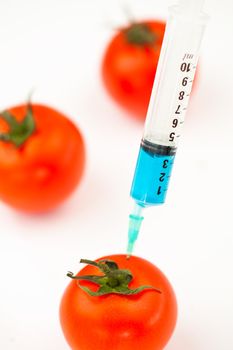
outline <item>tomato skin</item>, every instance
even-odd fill
[[[156,71],[166,24],[164,21],[152,21],[148,21],[138,22],[146,26],[155,34],[156,38],[154,45],[137,45],[128,42],[125,35],[125,29],[118,32],[113,38],[109,44],[104,55],[102,65],[102,74],[104,85],[114,100],[131,113],[141,119],[145,119],[150,97]]]
[[[49,107],[38,104],[32,104],[33,115],[36,126],[36,130],[26,141],[23,145],[17,148],[14,144],[0,141],[0,199],[14,208],[29,212],[44,212],[53,209],[66,199],[73,191],[80,181],[83,173],[85,162],[85,150],[83,138],[78,128],[61,113]],[[19,122],[25,117],[27,105],[19,105],[8,110]],[[4,128],[1,122],[0,127],[2,133]]]
[[[62,328],[66,339],[72,350],[107,350],[111,349],[116,350],[162,350],[168,341],[175,327],[177,316],[177,305],[175,295],[171,286],[167,279],[159,269],[149,262],[141,258],[133,256],[127,260],[125,255],[112,255],[100,259],[109,259],[113,260],[123,269],[129,269],[135,277],[128,287],[135,288],[141,285],[152,285],[161,290],[163,294],[159,294],[152,290],[146,290],[136,295],[129,296],[112,294],[98,297],[94,297],[90,296],[77,286],[77,282],[72,280],[66,289],[62,298],[60,308],[60,319]],[[77,275],[99,274],[95,267],[87,265]],[[86,281],[79,282],[93,290],[96,290],[93,284]]]

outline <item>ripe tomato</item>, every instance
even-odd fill
[[[132,256],[128,260],[125,255],[112,255],[97,260],[98,263],[105,259],[114,261],[127,276],[127,285],[129,284],[128,292],[124,295],[111,293],[99,296],[95,296],[89,295],[86,291],[87,287],[94,294],[98,287],[87,279],[93,279],[97,280],[104,273],[99,273],[95,266],[88,265],[83,268],[76,276],[71,273],[67,274],[74,279],[86,279],[79,284],[74,280],[72,280],[65,291],[61,301],[60,310],[60,318],[63,331],[66,339],[73,350],[107,350],[111,349],[116,350],[162,350],[168,341],[174,329],[177,316],[177,308],[176,299],[172,287],[162,272],[155,266],[149,262],[141,258]],[[123,279],[119,277],[116,283],[110,283],[110,279],[106,279],[107,273],[104,278],[102,278],[105,289],[112,285],[115,292],[119,285],[124,284]],[[144,289],[136,293],[134,289],[146,284],[148,286]],[[133,279],[129,278],[128,272],[131,272]],[[148,285],[157,288],[152,289]]]
[[[118,103],[129,111],[134,115],[144,119],[146,115],[159,57],[163,38],[165,30],[165,22],[155,21],[151,20],[132,24],[128,27],[119,31],[113,38],[109,44],[104,55],[102,66],[102,75],[105,86],[110,94]]]
[[[15,208],[31,212],[39,212],[51,210],[63,201],[75,188],[79,182],[83,173],[85,155],[84,142],[80,132],[75,125],[59,112],[49,107],[37,104],[26,104],[11,108],[7,111],[0,113],[0,199]]]

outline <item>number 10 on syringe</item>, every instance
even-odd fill
[[[170,17],[167,24],[155,80],[150,102],[143,135],[131,189],[131,196],[134,200],[135,204],[133,212],[130,216],[129,230],[128,235],[128,255],[132,253],[133,247],[138,235],[143,218],[142,213],[143,208],[164,203],[167,191],[175,156],[181,129],[188,104],[198,59],[200,46],[206,24],[207,16],[200,12],[203,4],[203,0],[180,0],[179,5],[171,8]]]

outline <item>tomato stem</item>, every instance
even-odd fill
[[[79,262],[88,264],[97,267],[104,275],[75,275],[71,272],[67,272],[67,276],[73,279],[78,281],[82,280],[91,282],[95,284],[99,285],[99,289],[95,293],[89,288],[78,283],[78,286],[91,296],[100,296],[113,293],[115,294],[130,295],[134,295],[139,293],[146,289],[150,289],[156,292],[161,294],[160,290],[152,286],[146,285],[134,289],[130,289],[128,286],[131,281],[132,281],[133,277],[132,273],[128,270],[124,269],[119,269],[118,265],[114,261],[110,260],[101,260],[97,262],[95,261],[85,259],[81,259]]]
[[[21,147],[34,132],[35,130],[35,123],[33,115],[32,107],[30,102],[28,102],[25,116],[23,120],[21,121],[17,121],[15,117],[8,111],[6,110],[2,112],[0,112],[0,118],[1,118],[7,123],[9,127],[9,131],[6,133],[0,133],[0,141],[8,142],[12,143],[17,147]]]
[[[129,28],[125,30],[125,33],[127,41],[131,44],[137,45],[139,46],[143,46],[147,45],[150,46],[154,45],[155,41],[156,41],[156,37],[155,33],[153,33],[147,25],[142,23],[133,23]]]

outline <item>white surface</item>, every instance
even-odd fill
[[[84,134],[88,151],[88,163],[82,184],[69,201],[53,214],[41,216],[30,216],[19,214],[0,204],[0,274],[1,278],[0,297],[0,349],[9,350],[64,350],[68,348],[61,332],[58,317],[59,300],[68,281],[65,275],[67,270],[76,270],[80,268],[78,261],[81,257],[94,258],[107,254],[125,252],[128,216],[132,204],[128,196],[143,126],[133,121],[109,99],[102,87],[99,75],[99,66],[103,49],[113,32],[110,28],[127,23],[123,9],[126,3],[136,18],[159,16],[165,18],[170,1],[154,0],[109,1],[99,0],[9,0],[0,2],[1,23],[0,28],[0,40],[1,60],[0,68],[1,86],[0,103],[1,109],[24,100],[32,87],[36,87],[34,101],[48,103],[63,111],[77,122]],[[232,318],[233,312],[233,287],[232,268],[233,264],[232,211],[233,186],[232,103],[233,60],[232,41],[233,24],[232,17],[233,6],[231,0],[208,0],[205,7],[211,18],[205,37],[202,52],[199,88],[193,96],[177,156],[166,204],[161,207],[148,209],[140,237],[134,253],[150,260],[163,270],[173,284],[179,302],[179,318],[176,331],[166,350],[233,350]]]

